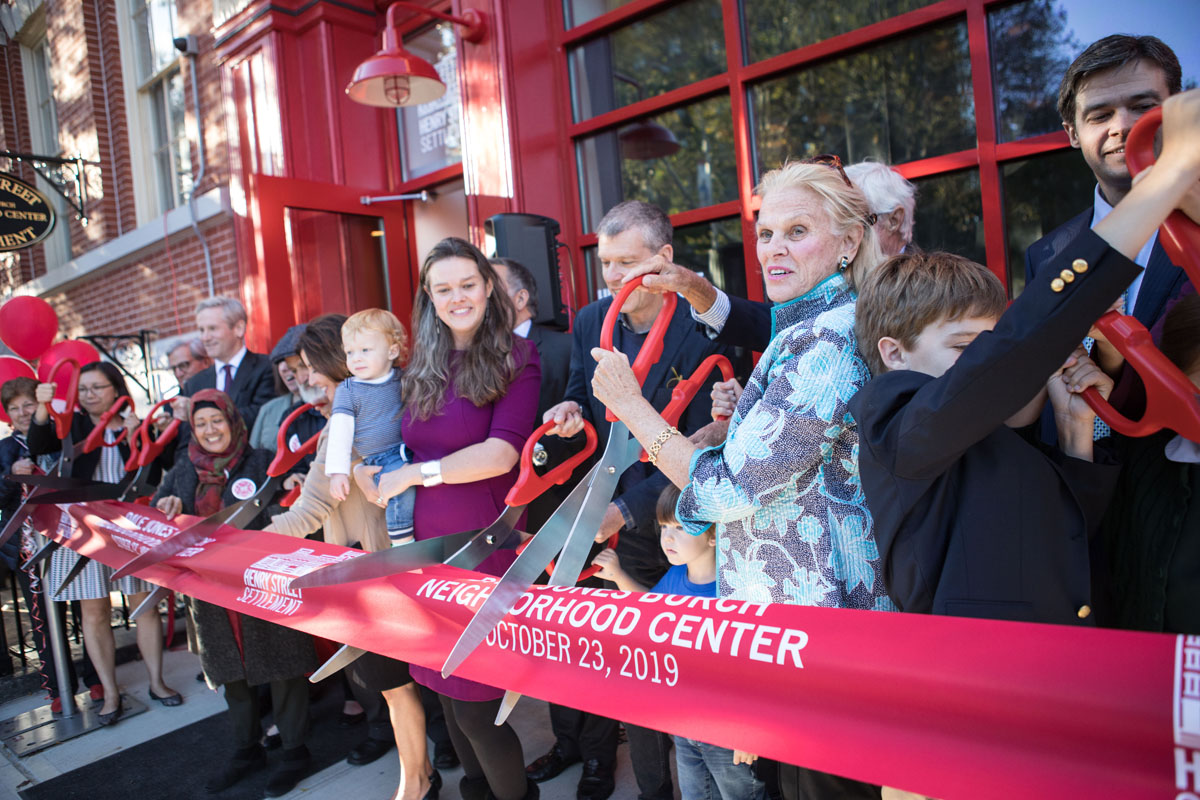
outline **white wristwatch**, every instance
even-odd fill
[[[431,487],[439,485],[443,483],[441,472],[441,465],[440,461],[427,461],[420,464],[420,472],[422,479],[422,485],[425,487]]]

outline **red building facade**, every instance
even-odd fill
[[[252,314],[251,345],[264,350],[287,326],[321,312],[385,305],[407,318],[421,257],[438,238],[455,233],[486,245],[484,220],[500,212],[527,212],[561,223],[563,298],[576,307],[596,296],[593,228],[606,208],[623,199],[645,199],[665,207],[675,224],[677,257],[730,291],[761,299],[762,285],[752,247],[753,187],[760,175],[786,158],[834,152],[848,162],[871,158],[891,163],[919,186],[915,240],[925,248],[945,247],[985,262],[1019,292],[1024,246],[1090,204],[1093,181],[1059,127],[1053,99],[1062,70],[1087,42],[1113,31],[1157,34],[1178,51],[1187,83],[1200,74],[1200,8],[1186,0],[1168,0],[1147,12],[1103,0],[967,0],[864,2],[853,0],[469,0],[420,4],[451,14],[476,9],[488,22],[482,42],[465,42],[453,26],[407,10],[399,15],[406,45],[435,65],[450,89],[441,101],[397,112],[355,104],[343,92],[357,64],[378,49],[387,3],[366,0],[87,0],[68,2],[19,0],[0,9],[4,32],[0,143],[10,151],[81,155],[88,160],[88,224],[60,222],[60,240],[0,256],[6,293],[38,293],[54,303],[69,335],[154,329],[162,342],[190,330],[192,305],[211,290],[241,297]],[[170,40],[191,34],[190,56],[170,48]],[[51,117],[36,75],[45,62]],[[29,165],[12,163],[10,171],[35,181]]]

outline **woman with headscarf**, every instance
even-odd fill
[[[235,751],[229,763],[206,782],[207,791],[219,792],[266,766],[255,686],[270,683],[274,720],[283,742],[281,762],[267,782],[266,797],[277,797],[290,791],[308,771],[310,759],[305,743],[308,727],[308,690],[306,677],[318,664],[309,635],[194,599],[190,603],[204,673],[211,686],[224,685]],[[207,516],[236,501],[250,497],[267,479],[266,471],[273,453],[249,447],[245,422],[227,394],[211,389],[197,392],[192,398],[190,414],[191,435],[186,458],[180,458],[164,479],[152,503],[170,518],[181,513]],[[259,530],[269,521],[269,508],[244,527]]]

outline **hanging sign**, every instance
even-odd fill
[[[8,173],[0,173],[0,251],[12,251],[32,246],[47,237],[53,229],[56,219],[52,206],[45,195],[33,186]]]

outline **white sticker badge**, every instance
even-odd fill
[[[256,484],[248,478],[243,478],[235,481],[231,488],[232,493],[237,500],[245,500],[253,496],[257,489]]]
[[[301,448],[302,444],[297,434],[292,433],[288,441],[288,448],[290,452],[296,452]]]

